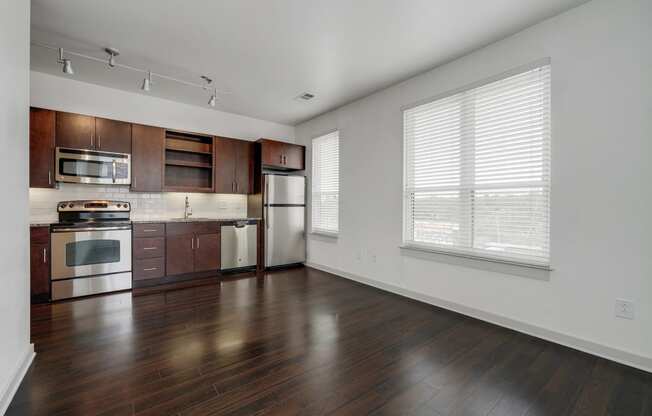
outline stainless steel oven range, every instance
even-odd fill
[[[63,201],[58,204],[59,222],[52,226],[51,243],[51,271],[52,299],[56,300],[109,292],[131,289],[131,272],[132,268],[131,249],[130,203],[121,201],[95,200]]]

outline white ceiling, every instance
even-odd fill
[[[221,95],[216,109],[287,124],[295,124],[395,83],[520,30],[539,21],[582,3],[587,0],[215,0],[32,0],[32,40],[71,49],[84,54],[103,57],[102,47],[111,46],[121,50],[119,62],[199,83],[199,75],[205,74],[213,78],[218,89],[229,92]],[[139,93],[143,75],[117,68],[110,71],[106,65],[73,57],[75,79]],[[151,95],[205,107],[209,94],[198,89],[157,80]],[[63,76],[54,51],[32,45],[31,65],[34,70]],[[317,96],[310,102],[297,101],[293,97],[308,91]]]

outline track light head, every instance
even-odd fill
[[[151,81],[152,75],[151,71],[148,71],[147,75],[143,80],[143,82],[141,88],[144,91],[149,92],[151,88],[152,80]]]
[[[115,59],[116,56],[120,55],[120,53],[118,49],[108,47],[103,50],[109,55],[108,62],[109,67],[113,68],[116,64]]]
[[[69,59],[64,59],[63,62],[63,71],[65,74],[72,75],[74,74],[74,71],[72,67],[71,62]]]
[[[63,54],[64,52],[63,48],[59,48],[58,50],[59,54],[58,63],[63,64],[62,69],[62,70],[65,74],[72,75],[74,74],[74,71],[72,67],[71,60],[69,59],[65,59]]]

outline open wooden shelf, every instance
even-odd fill
[[[212,144],[207,143],[181,139],[173,138],[166,138],[166,150],[171,150],[181,152],[186,152],[204,154],[208,154],[212,155]]]
[[[175,160],[166,159],[165,165],[192,167],[206,169],[212,169],[212,163],[204,162],[193,161]]]
[[[208,136],[167,130],[165,141],[165,159],[164,190],[175,192],[213,192],[214,187],[213,156],[214,140],[212,136]]]
[[[203,187],[185,186],[165,186],[163,191],[170,192],[191,192],[206,193],[210,193],[214,192],[212,187],[208,187],[202,188]]]

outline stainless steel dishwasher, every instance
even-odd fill
[[[247,220],[243,221],[237,221],[232,224],[221,226],[221,269],[225,270],[256,266],[257,262],[257,229],[258,231],[257,221],[253,220]]]

